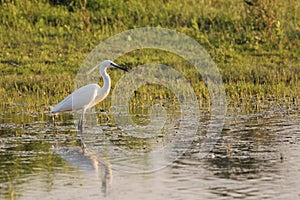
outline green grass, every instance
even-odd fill
[[[171,0],[145,1],[131,0],[108,0],[104,1],[92,0],[67,0],[63,1],[49,0],[38,1],[8,0],[0,0],[0,68],[1,72],[0,91],[1,110],[7,109],[7,105],[26,105],[29,110],[40,110],[49,109],[46,105],[52,105],[56,103],[73,90],[75,77],[80,65],[91,50],[104,39],[126,30],[139,27],[163,27],[179,31],[197,40],[209,53],[216,63],[221,74],[226,88],[227,100],[234,106],[243,105],[252,109],[256,105],[272,101],[298,105],[300,90],[299,80],[300,76],[300,16],[299,12],[300,4],[298,0],[282,1],[276,0],[272,1],[254,0],[250,1],[234,0],[193,0],[187,1]],[[116,62],[129,68],[135,67],[136,65],[153,61],[167,64],[176,68],[190,81],[200,100],[200,104],[209,101],[208,91],[203,81],[199,81],[199,77],[195,75],[195,70],[183,60],[174,55],[155,50],[145,50],[132,52],[119,58]],[[131,101],[136,104],[143,104],[145,99],[149,100],[172,98],[173,94],[163,89],[158,89],[153,86],[149,88],[144,87],[139,90],[139,96]],[[113,85],[120,76],[118,72],[112,72]],[[105,107],[109,107],[109,99],[100,104]]]

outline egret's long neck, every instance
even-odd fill
[[[102,69],[104,70],[100,70],[100,73],[103,79],[103,83],[102,90],[106,92],[104,93],[109,93],[111,86],[111,80],[109,76],[106,71],[107,68]]]

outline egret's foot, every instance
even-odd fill
[[[81,146],[83,154],[86,154],[88,151],[86,146],[84,142],[82,140],[81,142]]]

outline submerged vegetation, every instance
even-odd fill
[[[8,105],[26,105],[28,109],[35,109],[49,110],[48,106],[56,103],[71,92],[74,88],[74,79],[81,64],[90,51],[104,39],[126,30],[141,27],[163,27],[179,31],[197,40],[209,53],[217,65],[225,85],[228,102],[236,106],[240,105],[256,107],[267,102],[283,103],[287,105],[298,105],[300,90],[300,12],[300,3],[296,0],[282,1],[244,0],[191,0],[187,1],[171,0],[146,1],[130,0],[107,0],[103,1],[93,0],[32,0],[28,1],[18,0],[0,0],[0,68],[1,72],[0,89],[1,111]],[[119,58],[115,61],[121,65],[131,68],[143,63],[156,62],[163,63],[175,68],[183,74],[191,83],[200,100],[200,104],[209,101],[209,94],[204,82],[200,80],[192,66],[177,56],[151,49],[132,52]],[[132,103],[143,103],[141,99],[153,99],[173,98],[173,93],[160,87],[153,86],[140,88]],[[120,75],[116,72],[111,72],[114,83]],[[109,100],[105,100],[101,105],[108,108]]]

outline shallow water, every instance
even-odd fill
[[[189,144],[176,142],[169,148],[169,144],[178,139],[171,132],[176,132],[180,117],[177,110],[159,115],[163,118],[150,116],[154,113],[140,112],[133,114],[134,121],[140,124],[138,128],[117,126],[114,120],[107,118],[105,113],[98,112],[94,113],[101,118],[97,124],[86,126],[83,135],[91,154],[82,155],[73,118],[78,117],[71,114],[64,114],[56,118],[54,123],[49,113],[3,112],[0,117],[0,199],[79,199],[83,198],[94,199],[232,199],[300,199],[300,129],[299,112],[296,108],[292,110],[280,108],[265,108],[254,114],[246,114],[236,108],[228,110],[223,130],[212,151],[203,158],[199,157],[199,149],[205,137],[205,132],[210,118],[209,114],[203,110],[200,114],[199,128],[196,136],[189,140]],[[155,131],[155,135],[151,135],[156,126],[161,128],[159,120],[169,119],[163,126],[164,132],[160,134]],[[176,151],[180,152],[180,156],[172,154]],[[158,124],[150,123],[154,119]],[[92,117],[87,116],[87,120]]]

